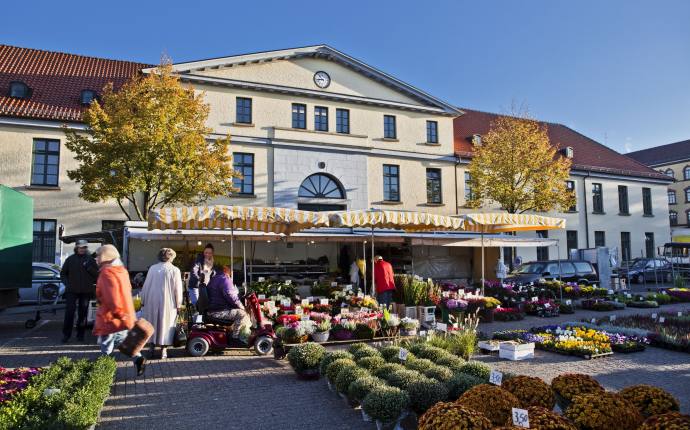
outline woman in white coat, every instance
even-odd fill
[[[155,331],[152,339],[151,356],[156,346],[161,346],[161,359],[167,358],[167,346],[172,345],[174,340],[177,316],[182,304],[182,282],[180,270],[172,264],[176,255],[175,251],[169,248],[162,248],[159,252],[158,257],[159,263],[150,267],[147,274],[141,294],[142,304],[142,317],[151,323],[154,327]]]

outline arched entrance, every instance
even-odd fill
[[[309,176],[301,183],[298,192],[298,209],[316,211],[322,211],[343,210],[347,209],[346,196],[344,189],[338,180],[333,176],[323,173],[317,173]]]

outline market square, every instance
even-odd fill
[[[688,4],[670,1],[665,10],[640,2],[588,6],[535,1],[525,4],[441,2],[432,10],[407,1],[389,11],[387,1],[340,11],[347,18],[372,24],[382,12],[410,25],[435,22],[424,35],[366,25],[355,35],[342,20],[324,29],[315,9],[301,14],[281,4],[265,14],[271,31],[260,31],[247,20],[234,24],[246,38],[221,42],[224,30],[188,22],[184,14],[169,8],[169,22],[202,31],[181,33],[166,27],[146,38],[132,39],[165,9],[160,5],[142,5],[135,20],[122,11],[108,11],[127,22],[127,32],[107,21],[88,41],[73,28],[53,40],[45,31],[30,32],[13,24],[0,32],[0,325],[0,429],[243,428],[426,429],[690,429],[690,145],[683,71],[686,66]],[[474,38],[459,57],[454,17],[460,14],[491,16],[495,33]],[[73,17],[51,5],[35,17],[41,23],[54,16],[86,23],[103,11],[81,9]],[[661,56],[669,66],[653,81],[644,54]],[[642,20],[665,22],[663,30],[631,32],[630,25]],[[592,28],[591,39],[580,37],[583,21]],[[479,21],[470,21],[473,36],[485,29]],[[242,13],[257,13],[258,6],[242,5]],[[218,11],[238,13],[228,5],[217,4]],[[26,6],[15,3],[9,7],[18,15]],[[468,69],[466,55],[478,61]],[[515,30],[512,18],[526,24]]]

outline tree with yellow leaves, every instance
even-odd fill
[[[528,211],[544,212],[555,209],[566,210],[575,204],[575,195],[565,187],[569,176],[571,160],[559,154],[549,141],[547,127],[524,115],[520,117],[510,116],[500,116],[491,123],[490,130],[482,139],[482,145],[476,148],[469,169],[472,194],[468,200],[467,206],[475,208],[494,202],[510,213],[522,213]]]
[[[216,196],[227,195],[234,191],[233,178],[239,176],[231,167],[229,151],[230,137],[209,141],[206,137],[211,130],[205,124],[210,109],[203,101],[203,94],[194,92],[193,88],[182,86],[174,74],[170,63],[164,63],[146,76],[136,76],[116,91],[109,84],[104,90],[101,101],[95,100],[83,115],[88,128],[83,133],[65,127],[67,138],[66,147],[75,154],[80,167],[67,172],[69,177],[81,185],[80,197],[90,202],[101,202],[114,199],[128,219],[146,220],[150,210],[177,203],[198,204]]]

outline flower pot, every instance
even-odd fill
[[[348,340],[352,339],[353,335],[352,331],[346,330],[337,330],[332,333],[333,335],[333,339],[342,341],[344,340]]]
[[[311,335],[314,342],[321,343],[328,341],[330,335],[329,331],[326,331],[322,332],[315,332]]]
[[[400,330],[402,336],[416,336],[417,334],[417,328],[409,330],[403,329]]]

